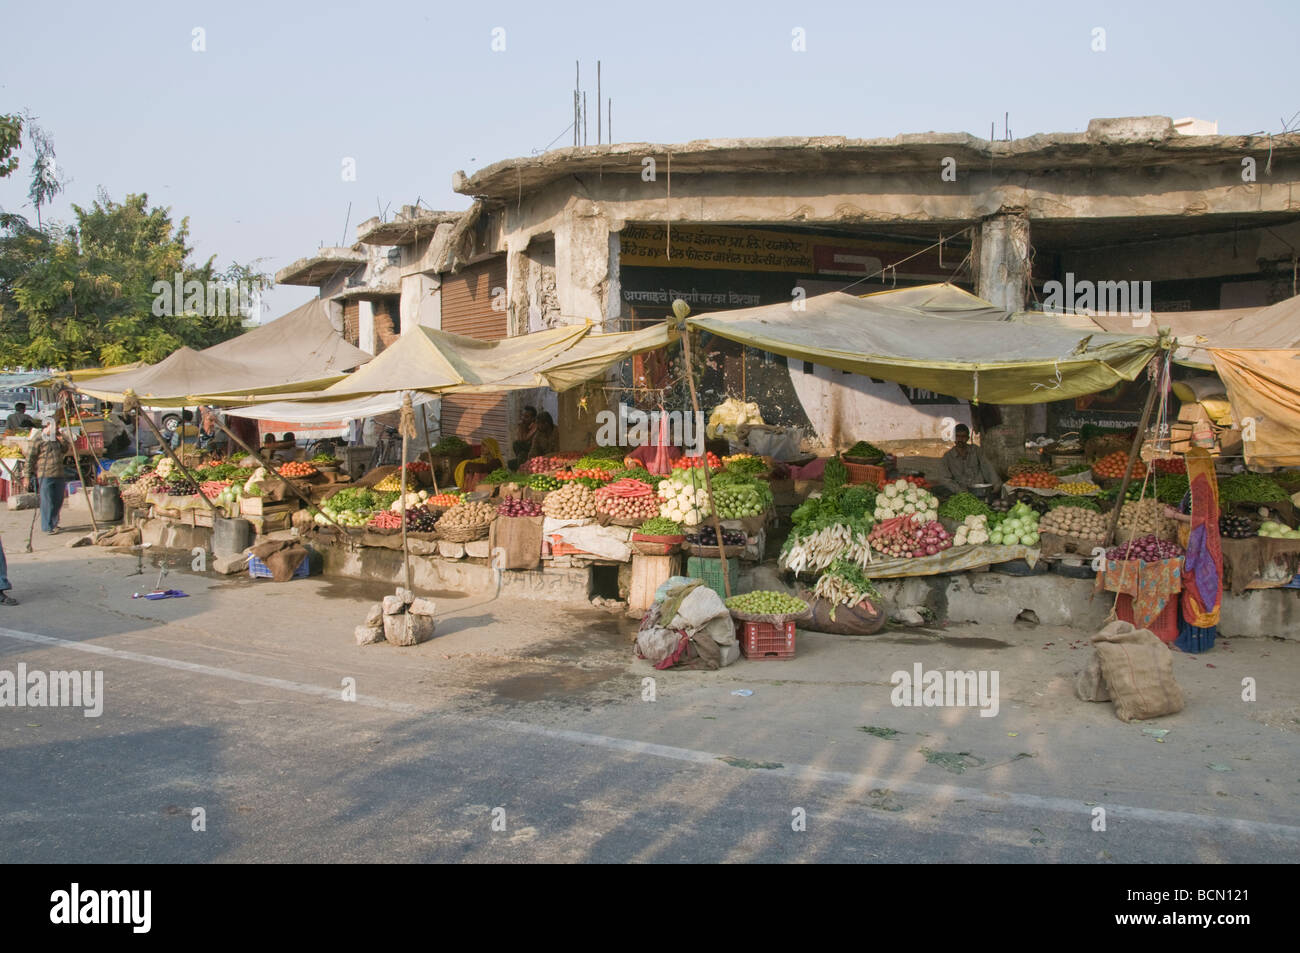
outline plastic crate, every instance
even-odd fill
[[[722,560],[713,558],[690,556],[687,561],[686,576],[700,579],[723,599],[727,598],[722,569]],[[739,561],[729,557],[726,561],[731,594],[738,594],[739,578]]]
[[[75,439],[74,444],[75,449],[81,451],[86,451],[92,449],[96,452],[102,452],[104,447],[104,435],[100,433],[81,434]]]
[[[753,660],[786,660],[795,658],[796,648],[796,622],[788,621],[779,625],[771,623],[747,621],[737,621],[737,634],[742,654],[747,658]]]
[[[254,556],[249,556],[248,567],[250,578],[272,578],[272,573],[263,561]],[[292,578],[306,578],[310,575],[309,557],[305,555],[302,561],[293,574]]]

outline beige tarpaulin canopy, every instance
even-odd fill
[[[317,299],[273,321],[200,352],[184,346],[159,363],[77,382],[77,389],[95,398],[121,402],[127,389],[133,390],[146,407],[175,407],[209,403],[232,405],[275,394],[305,392],[322,389],[342,377],[345,372],[369,360],[371,356],[350,345],[332,326],[325,303]]]
[[[789,357],[969,400],[1008,404],[1040,403],[1095,393],[1136,377],[1159,347],[1155,338],[1026,325],[999,319],[996,307],[957,289],[939,294],[940,286],[928,286],[860,297],[838,292],[808,298],[800,311],[789,303],[690,317],[687,324],[727,339]],[[926,304],[927,291],[935,304]]]
[[[1226,387],[1236,423],[1242,429],[1243,451],[1247,464],[1255,466],[1300,466],[1300,349],[1235,349],[1213,348],[1209,352]]]
[[[489,342],[424,327],[410,329],[364,368],[321,391],[241,408],[240,415],[261,419],[286,419],[306,423],[371,416],[397,409],[404,393],[411,393],[416,406],[442,394],[485,393],[546,387],[560,392],[601,377],[609,368],[630,356],[667,346],[674,333],[665,322],[638,331],[593,334],[591,323],[581,323]]]

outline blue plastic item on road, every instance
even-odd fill
[[[263,561],[253,556],[249,557],[248,566],[250,578],[272,578],[272,573]],[[310,575],[309,557],[305,556],[291,578],[305,578]]]

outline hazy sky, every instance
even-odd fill
[[[1293,73],[1300,4],[1291,2],[947,3],[692,2],[616,3],[282,3],[276,2],[4,3],[0,8],[0,113],[29,109],[52,137],[68,187],[51,214],[68,220],[70,203],[89,204],[101,186],[116,200],[138,191],[189,219],[197,259],[216,254],[219,266],[258,259],[270,273],[323,244],[351,243],[357,222],[422,198],[425,207],[460,209],[469,201],[450,190],[451,173],[567,143],[575,59],[581,59],[595,143],[595,60],[603,60],[603,92],[613,98],[614,141],[678,142],[709,137],[792,135],[888,136],[903,132],[964,131],[982,136],[1009,111],[1012,135],[1083,130],[1092,117],[1157,114],[1218,120],[1221,133],[1278,132],[1300,109]],[[0,208],[27,213],[26,151],[21,169],[0,184]],[[312,296],[310,289],[283,287],[271,293],[271,317]],[[356,182],[342,181],[343,157],[356,160]],[[493,29],[505,29],[505,51],[492,51]],[[1096,27],[1105,29],[1105,52],[1092,51]],[[791,49],[794,29],[804,30],[806,51]],[[194,28],[202,28],[205,51],[195,52]]]

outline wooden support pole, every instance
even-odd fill
[[[289,480],[281,475],[270,465],[272,461],[268,460],[267,465],[268,472],[286,485],[289,490],[310,508],[318,507]],[[260,459],[259,455],[254,451],[229,429],[218,418],[217,425],[232,441],[251,456]],[[326,518],[337,528],[344,532],[344,528],[326,513]]]
[[[1131,446],[1125,471],[1117,495],[1115,506],[1104,542],[1108,549],[1113,543],[1126,492],[1130,482],[1134,464],[1139,454],[1155,401],[1163,381],[1163,375],[1157,373],[1151,380],[1147,398],[1134,440]]]
[[[708,494],[713,523],[716,534],[725,594],[725,598],[730,598],[732,594],[730,585],[723,531],[713,500],[706,450],[703,457],[701,469],[704,475],[706,491]],[[696,390],[689,339],[693,331],[684,327],[681,336],[683,355],[692,407],[697,421],[702,419]]]
[[[200,482],[190,470],[186,467],[172,450],[168,441],[164,438],[143,406],[137,411],[137,420],[142,418],[157,438],[164,452],[191,482],[198,486]],[[212,511],[215,517],[219,516],[224,518],[224,513],[200,490],[199,495]]]
[[[88,488],[82,472],[78,453],[73,441],[73,454],[74,464],[87,504],[93,532],[97,535],[99,528],[93,512],[93,507]],[[63,408],[65,429],[70,427],[70,419],[68,411],[68,405],[72,400],[72,395],[70,391],[64,391],[66,398]],[[89,444],[89,438],[85,435],[83,427],[83,435]],[[77,416],[80,421],[79,410]]]

